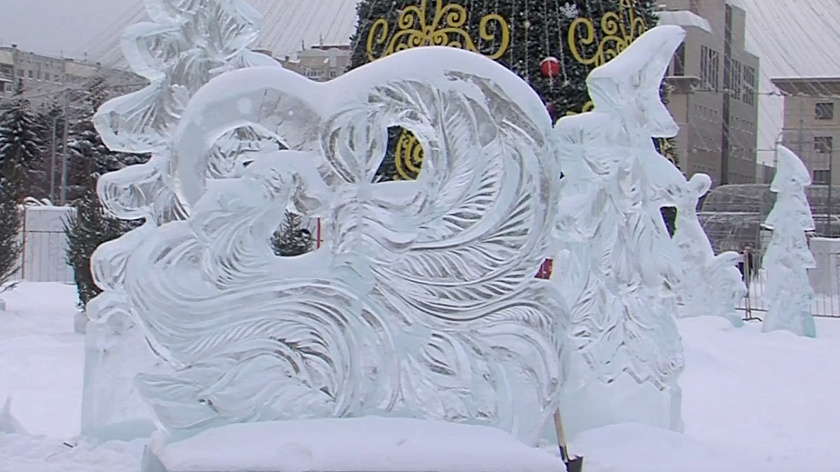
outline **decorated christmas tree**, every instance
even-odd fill
[[[469,49],[500,62],[530,84],[543,100],[553,119],[590,110],[593,106],[585,85],[586,76],[595,68],[614,58],[634,40],[657,22],[654,0],[501,0],[490,2],[483,0],[362,0],[358,6],[358,27],[353,39],[351,69],[407,48],[440,45]],[[418,176],[422,166],[422,147],[408,130],[392,129],[388,153],[379,172],[384,179],[413,180]]]

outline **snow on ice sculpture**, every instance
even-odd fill
[[[145,219],[145,225],[116,240],[102,245],[92,257],[93,279],[105,291],[88,305],[87,313],[85,379],[82,422],[83,434],[107,440],[147,436],[154,428],[151,418],[132,382],[138,371],[165,371],[167,367],[150,352],[141,332],[128,316],[129,310],[123,286],[126,262],[139,243],[159,225],[186,218],[187,213],[172,189],[170,163],[172,135],[184,108],[192,95],[212,78],[230,70],[253,66],[280,66],[273,59],[246,49],[258,38],[261,20],[257,13],[239,0],[143,0],[151,21],[130,26],[123,35],[122,47],[131,68],[151,83],[139,91],[108,102],[101,107],[93,121],[109,149],[130,153],[150,153],[153,157],[145,164],[131,166],[99,178],[98,192],[104,207],[115,216],[125,219]],[[255,149],[258,139],[253,130],[239,129],[227,134],[213,149],[215,165],[208,171],[220,175],[234,175],[242,164],[228,157],[248,155],[241,151]]]
[[[172,374],[138,376],[137,386],[155,413],[159,427],[175,439],[232,423],[374,415],[420,418],[498,427],[533,445],[551,423],[563,377],[561,357],[567,330],[564,304],[553,284],[533,277],[546,256],[553,252],[557,167],[550,120],[537,94],[508,69],[479,55],[450,48],[429,47],[402,52],[367,65],[331,81],[319,84],[284,69],[257,68],[230,72],[211,81],[192,98],[182,118],[173,156],[174,186],[190,217],[151,230],[128,259],[125,285],[132,316],[142,326],[155,350],[176,368]],[[271,131],[288,149],[261,156],[235,177],[222,178],[210,172],[209,143],[242,123]],[[424,169],[417,181],[372,183],[387,148],[388,127],[410,128],[425,148]],[[287,207],[307,217],[321,217],[331,238],[322,248],[299,257],[275,257],[269,240]]]
[[[805,187],[811,184],[810,174],[798,156],[782,145],[777,145],[776,174],[771,184],[771,191],[777,194],[776,201],[764,225],[773,232],[762,262],[767,278],[765,292],[768,298],[769,308],[762,325],[762,331],[787,330],[801,336],[816,337],[816,329],[810,306],[815,296],[808,278],[807,269],[817,267],[808,245],[806,232],[814,230],[815,226],[805,192]]]
[[[673,239],[679,249],[685,272],[685,278],[679,294],[681,300],[680,315],[684,317],[703,316],[718,316],[727,319],[736,327],[743,326],[743,319],[737,311],[737,304],[746,295],[746,287],[736,266],[741,257],[738,253],[730,251],[715,256],[710,242],[698,219],[696,211],[699,199],[708,192],[712,183],[711,178],[705,174],[694,174],[687,183],[677,208],[676,230]]]
[[[572,354],[568,380],[563,393],[562,407],[569,434],[604,425],[625,422],[640,422],[677,430],[681,430],[681,392],[677,381],[684,365],[681,341],[675,322],[675,291],[682,278],[680,257],[660,215],[660,207],[676,205],[686,180],[668,160],[656,152],[651,137],[673,137],[679,129],[659,97],[659,87],[672,55],[686,34],[680,27],[664,26],[649,30],[612,61],[592,72],[587,81],[595,106],[594,111],[560,119],[555,127],[564,175],[560,196],[557,235],[563,246],[553,279],[570,305]]]

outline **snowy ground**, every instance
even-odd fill
[[[787,472],[791,471],[840,472],[840,320],[818,319],[818,339],[802,339],[786,333],[761,334],[758,322],[736,330],[719,319],[692,319],[679,321],[686,352],[687,370],[682,377],[685,436],[635,425],[620,425],[587,432],[574,440],[572,450],[585,456],[585,472]],[[25,284],[1,297],[7,301],[7,313],[0,312],[0,407],[6,396],[13,396],[13,414],[33,436],[0,433],[0,472],[138,472],[144,441],[106,444],[96,447],[76,439],[79,430],[83,357],[83,336],[73,333],[75,288],[59,284]]]

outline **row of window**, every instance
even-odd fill
[[[813,175],[812,184],[825,185],[829,184],[830,180],[830,170],[813,170]]]
[[[755,69],[731,58],[727,63],[728,73],[728,83],[724,84],[726,89],[730,91],[732,98],[750,105],[755,105],[756,83],[757,78]],[[713,49],[706,46],[701,46],[700,69],[700,78],[706,88],[716,91],[720,89],[720,54]],[[679,51],[677,60],[684,59],[684,51]],[[684,73],[684,68],[679,71]]]
[[[27,78],[31,80],[46,81],[52,81],[56,83],[60,83],[61,79],[61,74],[54,73],[52,74],[46,72],[36,71],[31,70],[25,71],[22,69],[18,69],[17,74],[19,78]]]
[[[710,89],[715,90],[720,90],[720,58],[718,52],[705,46],[701,46],[701,51],[700,78],[704,85]]]
[[[304,73],[305,77],[313,79],[322,78],[326,76],[331,79],[337,77],[338,71],[334,69],[325,74],[325,71],[321,70],[307,69]]]

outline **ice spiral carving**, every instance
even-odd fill
[[[381,414],[493,425],[511,432],[526,443],[535,443],[552,416],[563,377],[561,359],[567,328],[564,305],[553,284],[533,278],[544,257],[552,252],[558,168],[548,115],[532,89],[505,68],[476,54],[447,48],[425,48],[403,52],[368,65],[323,85],[278,68],[245,69],[219,76],[195,94],[181,118],[173,156],[174,186],[189,218],[152,229],[129,258],[125,285],[132,316],[142,325],[153,348],[178,369],[171,375],[140,375],[138,385],[165,430],[178,435],[228,423],[297,418],[340,417]],[[223,177],[208,172],[216,138],[246,123],[275,135],[289,150],[262,154],[238,176]],[[386,149],[388,126],[411,128],[423,144],[426,158],[422,175],[416,182],[371,183]],[[268,242],[287,207],[303,215],[323,218],[329,244],[299,258],[276,258]]]
[[[151,423],[133,384],[134,375],[143,370],[167,370],[166,366],[153,356],[137,327],[128,316],[130,311],[123,287],[128,257],[156,226],[187,218],[186,210],[172,188],[170,157],[173,133],[184,108],[192,95],[212,78],[230,70],[254,66],[280,66],[275,60],[247,49],[258,37],[261,20],[256,12],[239,0],[143,0],[151,21],[130,26],[123,35],[122,47],[131,68],[151,83],[139,91],[108,102],[101,107],[94,120],[102,139],[111,150],[132,153],[151,153],[153,157],[145,164],[132,166],[103,176],[98,183],[98,192],[103,205],[111,214],[123,219],[145,219],[144,226],[101,246],[91,258],[95,282],[105,291],[88,305],[87,314],[91,321],[88,326],[82,428],[84,434],[105,439],[126,439],[148,435]],[[266,142],[265,138],[249,127],[231,131],[219,140],[212,153],[215,165],[208,166],[208,171],[216,175],[233,175],[240,171],[244,160]]]
[[[743,325],[742,316],[736,311],[737,303],[746,295],[746,287],[736,266],[741,257],[738,253],[730,251],[715,255],[710,242],[698,220],[696,212],[698,201],[711,188],[711,178],[705,174],[695,174],[686,185],[678,206],[678,214],[675,234],[673,238],[679,249],[685,270],[685,281],[680,292],[681,306],[681,315],[686,317],[710,315],[726,318],[737,328]]]
[[[564,395],[564,407],[571,434],[593,427],[625,421],[638,421],[680,430],[680,392],[677,379],[683,368],[681,340],[675,322],[675,291],[683,277],[680,256],[660,216],[660,207],[677,205],[686,181],[677,168],[656,152],[651,137],[674,137],[678,128],[659,97],[659,87],[670,60],[685,34],[679,27],[658,27],[644,34],[618,57],[592,72],[587,81],[595,106],[594,112],[560,119],[555,128],[565,176],[559,206],[558,237],[563,243],[558,272],[553,277],[570,305],[572,326],[570,334],[574,347],[569,383]]]
[[[804,189],[811,184],[810,174],[798,156],[786,147],[778,145],[776,174],[771,184],[771,190],[777,194],[776,201],[764,224],[773,231],[771,240],[763,258],[762,265],[767,274],[767,285],[765,291],[769,299],[769,308],[762,326],[762,331],[787,330],[801,336],[816,337],[816,329],[810,306],[815,295],[808,278],[807,269],[817,267],[808,245],[806,231],[813,231],[815,227]]]

